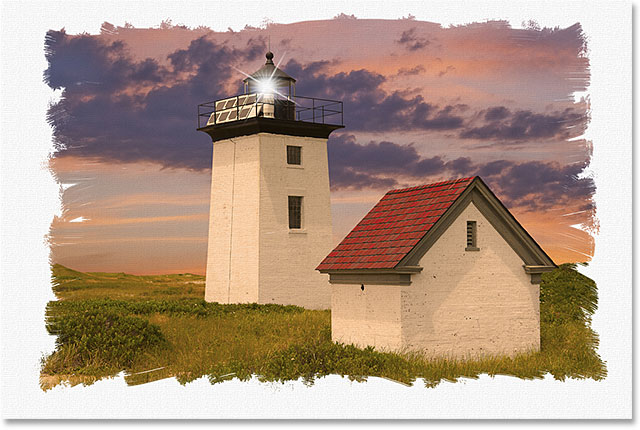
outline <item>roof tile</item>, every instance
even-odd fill
[[[354,228],[343,240],[321,263],[316,269],[320,270],[333,270],[393,268],[407,255],[476,177],[469,177],[460,179],[389,191]]]

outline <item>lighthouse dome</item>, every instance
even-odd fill
[[[270,51],[265,54],[267,60],[263,66],[242,81],[249,86],[249,92],[251,92],[253,88],[260,86],[260,84],[266,80],[270,81],[275,88],[283,87],[287,87],[291,84],[295,84],[296,80],[275,65],[273,61],[274,54]]]

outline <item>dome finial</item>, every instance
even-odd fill
[[[267,59],[266,64],[274,64],[273,61],[274,54],[270,51],[268,51],[265,56],[266,56]]]

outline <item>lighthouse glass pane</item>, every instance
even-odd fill
[[[301,147],[297,146],[287,146],[287,164],[294,165],[301,165]]]
[[[302,201],[302,197],[298,196],[288,196],[289,227],[291,229],[301,229],[301,219]]]

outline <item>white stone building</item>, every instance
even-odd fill
[[[478,176],[388,192],[317,268],[321,273],[328,273],[331,285],[332,339],[339,342],[396,351],[424,351],[427,355],[460,358],[502,354],[511,355],[521,352],[540,350],[539,286],[541,273],[552,270],[556,265],[509,212]]]
[[[295,96],[295,80],[273,64],[273,54],[269,52],[264,66],[245,80],[245,94],[199,105],[199,119],[204,118],[207,123],[197,129],[210,134],[213,144],[213,159],[205,300],[210,302],[229,303],[292,304],[311,309],[327,309],[330,305],[330,289],[325,276],[314,270],[317,263],[331,250],[332,240],[327,149],[327,138],[332,131],[342,127],[342,102]]]

